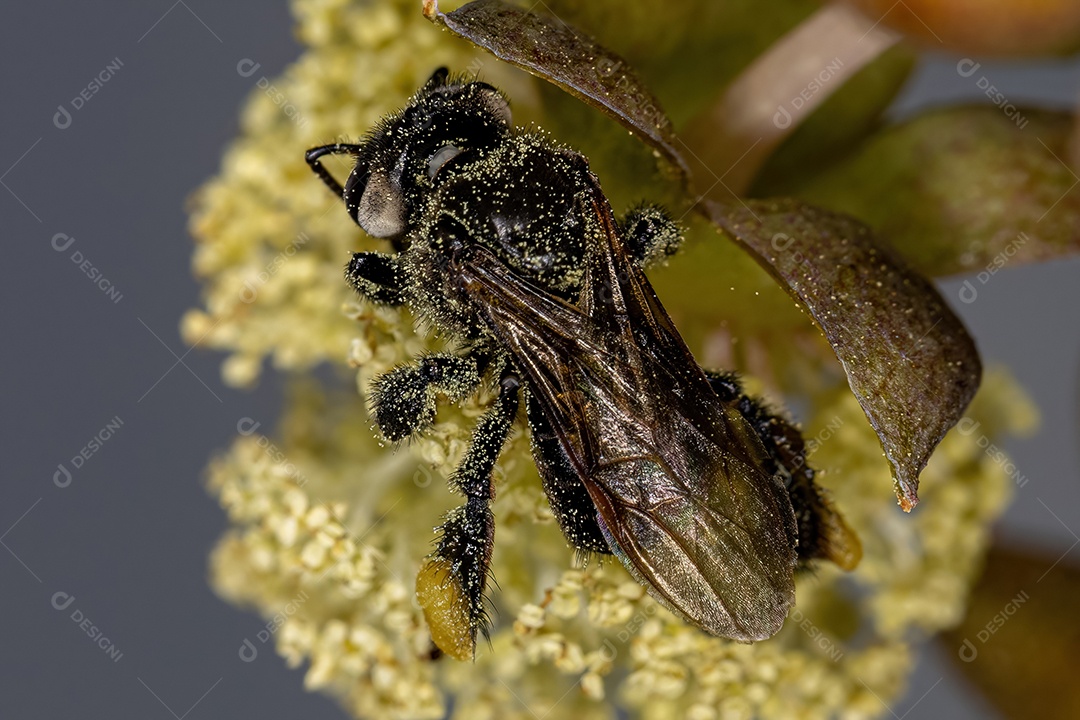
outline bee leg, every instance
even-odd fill
[[[798,558],[803,565],[814,559],[828,559],[847,571],[855,568],[861,557],[861,543],[822,490],[815,482],[815,471],[807,463],[805,443],[801,432],[785,419],[768,411],[760,401],[745,395],[735,372],[705,372],[710,384],[721,400],[733,407],[749,422],[762,442],[774,465],[773,470],[782,476],[795,512],[798,528]]]
[[[435,392],[446,394],[452,402],[458,400],[477,388],[488,360],[486,355],[475,353],[463,357],[447,353],[422,356],[416,364],[398,367],[376,378],[372,385],[371,395],[373,415],[383,436],[391,442],[397,442],[430,426],[434,419],[436,407]]]
[[[683,240],[681,229],[670,217],[665,209],[657,206],[642,204],[629,211],[620,224],[628,251],[641,267],[645,267],[675,253]]]
[[[518,410],[520,380],[511,372],[505,372],[500,381],[500,393],[493,407],[481,418],[474,431],[470,447],[450,483],[466,497],[465,504],[450,512],[441,528],[436,550],[428,557],[417,577],[417,597],[423,610],[436,646],[448,655],[465,661],[474,658],[477,631],[487,636],[489,622],[484,607],[484,597],[494,536],[494,519],[489,506],[495,496],[491,474]]]
[[[606,554],[611,553],[597,520],[597,510],[567,455],[539,406],[526,394],[526,406],[534,458],[548,501],[565,537],[574,548],[584,553],[595,552]]]
[[[376,252],[360,252],[354,254],[345,271],[345,278],[359,295],[376,303],[393,306],[399,306],[405,303],[404,292],[405,283],[396,255]]]

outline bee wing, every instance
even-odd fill
[[[529,283],[484,249],[474,248],[459,270],[465,292],[476,301],[490,328],[511,354],[595,504],[601,528],[613,552],[659,601],[710,633],[749,642],[769,637],[779,629],[794,599],[796,525],[791,503],[780,481],[765,470],[765,450],[744,417],[720,401],[665,312],[645,276],[625,251],[605,198],[595,185],[585,217],[592,226],[584,285],[578,305],[570,304]]]

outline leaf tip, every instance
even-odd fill
[[[912,468],[904,468],[893,464],[894,488],[898,503],[902,510],[906,513],[910,513],[919,502],[918,491],[918,480],[921,468],[915,469],[913,475],[906,471]]]

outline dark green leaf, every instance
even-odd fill
[[[714,223],[740,243],[811,315],[824,332],[846,372],[850,386],[879,437],[893,469],[898,499],[905,511],[917,504],[918,476],[938,442],[958,420],[978,387],[982,368],[973,343],[961,323],[930,283],[910,270],[876,244],[868,228],[852,219],[788,199],[733,206],[705,203],[703,207]]]
[[[630,130],[638,134],[673,165],[685,179],[688,175],[686,162],[676,148],[672,124],[658,102],[626,61],[601,46],[589,36],[553,16],[534,13],[499,0],[475,0],[448,14],[440,13],[436,0],[424,0],[425,16],[495,55],[557,85],[577,97],[602,109]]]
[[[808,202],[860,217],[921,272],[937,275],[986,270],[1011,263],[1051,259],[1080,251],[1080,178],[1069,166],[1068,140],[1074,124],[1068,114],[1009,107],[1010,116],[996,107],[970,106],[931,111],[905,123],[882,130],[822,171],[774,173],[759,182],[754,194],[795,195]]]

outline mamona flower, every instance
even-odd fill
[[[1009,500],[1011,479],[980,441],[1031,428],[1035,410],[1002,372],[990,372],[961,425],[948,434],[921,477],[921,506],[907,516],[892,501],[890,471],[865,416],[846,385],[825,342],[765,274],[689,217],[687,250],[654,274],[658,293],[704,363],[745,370],[752,388],[776,400],[797,398],[814,466],[836,505],[863,542],[864,560],[850,575],[825,564],[797,579],[797,603],[780,634],[750,646],[706,635],[660,607],[616,560],[577,561],[552,516],[530,456],[524,423],[517,423],[497,470],[490,648],[481,644],[474,664],[433,657],[430,635],[414,595],[415,579],[442,515],[459,502],[443,484],[461,458],[474,422],[494,397],[490,387],[456,405],[442,404],[435,428],[401,447],[379,446],[364,402],[373,377],[425,350],[443,349],[442,340],[419,334],[407,312],[360,303],[341,279],[350,252],[379,247],[356,228],[303,161],[303,151],[345,135],[352,141],[410,95],[438,65],[479,73],[514,99],[516,122],[545,121],[552,108],[574,107],[540,82],[485,56],[424,20],[414,0],[352,4],[339,0],[293,0],[301,39],[310,49],[279,79],[260,78],[244,113],[242,135],[227,153],[221,174],[200,191],[194,209],[195,271],[204,284],[205,309],[189,311],[182,324],[186,340],[229,351],[222,374],[234,386],[254,384],[268,355],[278,368],[299,373],[324,362],[356,375],[358,392],[299,379],[277,430],[248,417],[238,423],[239,438],[209,469],[209,486],[229,514],[230,528],[211,557],[213,585],[223,596],[266,616],[275,648],[292,666],[307,661],[306,686],[332,692],[358,718],[459,718],[616,717],[620,707],[641,718],[878,717],[904,688],[915,642],[958,621],[987,545],[989,527]],[[582,136],[595,135],[589,155],[614,204],[650,196],[649,182],[670,193],[649,162],[652,156],[583,105],[572,110]],[[604,175],[633,165],[639,176]],[[700,292],[664,290],[696,282]]]

